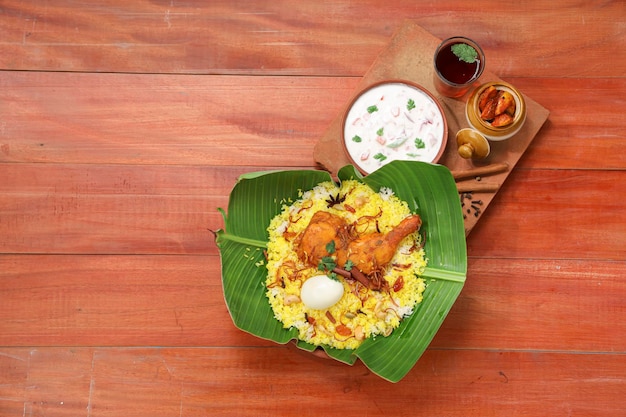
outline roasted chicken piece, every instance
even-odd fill
[[[322,211],[318,211],[312,217],[308,225],[300,237],[296,245],[299,258],[313,266],[317,266],[321,259],[330,255],[328,251],[327,246],[330,242],[334,241],[337,248],[345,243],[348,238],[348,226],[343,218],[331,213]]]
[[[402,220],[399,224],[386,234],[378,233],[370,233],[357,236],[342,217],[326,212],[321,211],[315,213],[310,222],[300,237],[297,246],[298,257],[312,266],[317,266],[322,258],[333,255],[336,257],[336,264],[341,268],[349,261],[364,274],[368,275],[381,269],[391,261],[400,243],[405,237],[419,229],[421,225],[421,218],[417,215],[411,215]],[[332,254],[328,252],[328,245],[332,240],[334,244],[334,250]]]
[[[411,215],[402,220],[399,224],[386,234],[376,233],[366,234],[348,242],[347,246],[337,249],[337,265],[344,265],[349,259],[353,265],[366,275],[372,274],[374,272],[381,269],[390,262],[396,252],[401,241],[410,234],[418,230],[422,223],[419,215]]]

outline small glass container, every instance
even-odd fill
[[[433,83],[438,93],[445,97],[458,98],[463,96],[469,91],[471,87],[479,78],[483,72],[485,67],[485,54],[479,45],[474,41],[466,37],[456,36],[444,40],[440,43],[435,52],[433,60],[434,69],[433,74]],[[465,59],[455,55],[456,48],[457,46],[473,49],[475,56],[473,62],[467,62]]]
[[[526,105],[523,96],[515,87],[503,81],[489,82],[481,85],[474,90],[470,96],[466,104],[466,118],[471,127],[479,132],[491,141],[500,141],[508,139],[520,131],[526,120]],[[495,90],[509,93],[512,97],[514,102],[515,108],[510,115],[512,120],[507,124],[500,126],[494,126],[495,119],[484,120],[481,116],[480,103],[483,93],[492,86]]]

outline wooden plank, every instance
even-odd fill
[[[220,207],[227,209],[229,192],[240,174],[251,169],[225,167],[217,170],[209,167],[153,166],[18,164],[0,164],[0,175],[5,181],[0,186],[0,212],[3,220],[0,224],[0,251],[18,253],[24,252],[47,253],[216,253],[210,231],[223,227],[222,215],[216,210]]]
[[[621,0],[582,4],[578,1],[559,1],[547,5],[542,1],[527,2],[495,8],[489,0],[475,0],[469,8],[466,3],[453,0],[425,4],[408,1],[394,2],[393,7],[337,2],[330,4],[285,1],[251,1],[241,4],[227,1],[153,2],[124,2],[111,0],[99,3],[63,1],[41,7],[35,2],[4,0],[2,7],[0,50],[0,68],[15,70],[188,73],[326,75],[361,76],[404,19],[412,19],[439,38],[460,34],[475,38],[485,49],[489,69],[502,76],[589,77],[622,76],[626,71],[626,57],[612,52],[626,49],[623,25],[614,16],[624,16],[626,8]],[[612,48],[598,47],[610,40]],[[584,38],[571,35],[584,30]],[[506,31],[501,29],[502,22],[506,22]]]
[[[528,257],[542,259],[588,259],[625,260],[624,244],[626,240],[626,230],[623,226],[623,202],[626,195],[626,171],[577,171],[517,170],[508,179],[468,239],[468,253],[472,256],[486,256],[506,259]]]
[[[359,78],[301,77],[243,77],[0,72],[0,162],[31,162],[194,165],[224,166],[246,164],[293,167],[314,166],[313,149],[332,121],[342,110],[355,91]],[[618,169],[626,167],[626,161],[622,156],[624,123],[621,110],[626,106],[626,80],[611,78],[592,79],[570,78],[565,79],[507,78],[521,90],[550,109],[550,117],[520,162],[519,167],[578,169]]]
[[[0,389],[21,394],[0,398],[1,410],[23,410],[24,415],[93,416],[241,416],[273,415],[332,416],[363,414],[366,410],[368,416],[412,416],[418,410],[425,415],[472,416],[582,415],[587,416],[618,416],[626,405],[622,394],[626,388],[626,363],[622,354],[582,355],[552,352],[439,350],[428,350],[407,377],[397,384],[391,384],[372,374],[360,363],[349,366],[303,354],[286,348],[190,349],[141,348],[137,349],[107,348],[3,348],[0,352],[0,369],[10,371],[0,373]]]
[[[595,352],[626,352],[626,309],[622,300],[626,293],[626,261],[593,261],[578,259],[504,259],[478,257],[469,259],[467,281],[461,294],[431,346],[447,348],[464,348],[476,346],[482,349],[508,349]]]
[[[437,93],[433,83],[432,56],[441,40],[410,20],[399,28],[388,45],[381,53],[362,79],[357,89],[361,91],[372,85],[389,80],[405,80],[416,83],[433,93],[440,101],[444,116],[447,120],[447,144],[438,163],[453,171],[469,170],[476,167],[474,161],[459,157],[456,135],[460,129],[469,126],[466,117],[466,96],[464,100],[444,97]],[[513,139],[490,144],[490,154],[483,164],[503,164],[509,168],[490,176],[491,187],[488,192],[484,192],[471,181],[462,185],[476,188],[465,189],[458,183],[459,192],[475,191],[474,199],[482,201],[481,211],[485,211],[509,175],[532,142],[540,129],[548,118],[549,111],[527,94],[525,98],[527,113],[524,125]],[[333,120],[314,148],[314,159],[335,176],[342,167],[351,163],[351,158],[344,152],[336,152],[336,148],[342,148],[344,140],[343,135],[343,124],[345,115],[341,111]],[[478,210],[472,215],[463,215],[466,236],[470,234],[474,226],[480,219]],[[502,82],[497,76],[486,69],[482,76],[482,82]],[[349,111],[349,103],[343,111]],[[422,51],[422,54],[415,54],[416,50]]]
[[[349,92],[353,87],[353,80],[302,78],[297,79],[286,77],[260,79],[253,77],[220,77],[100,74],[20,73],[0,72],[0,102],[3,106],[0,115],[0,162],[128,163],[139,164],[194,164],[223,166],[238,165],[243,161],[258,166],[314,166],[312,151],[315,141],[338,110],[337,103],[321,98]]]
[[[623,116],[618,109],[626,107],[626,96],[621,92],[626,91],[626,79],[623,77],[611,79],[579,79],[561,78],[557,79],[537,78],[533,79],[525,78],[506,79],[525,93],[540,100],[551,111],[548,120],[520,161],[517,167],[540,168],[546,167],[592,169],[626,169],[626,163],[622,145],[626,123]]]
[[[213,345],[224,346],[258,344],[253,338],[237,330],[233,325],[226,308],[221,287],[219,258],[215,256],[168,256],[164,257],[144,256],[20,256],[0,255],[0,292],[2,317],[7,318],[1,325],[0,345],[40,346],[45,345],[154,345],[191,346]]]
[[[228,314],[222,294],[219,257],[215,256],[154,256],[0,255],[0,346],[144,346],[270,346],[274,344],[249,335],[235,328]],[[626,307],[622,301],[626,296],[626,283],[622,278],[626,273],[626,262],[555,259],[512,259],[470,258],[466,286],[431,346],[437,348],[482,349],[517,349],[583,352],[626,352]]]
[[[34,1],[2,0],[0,12],[0,415],[32,416],[378,415],[479,416],[621,416],[626,408],[626,305],[623,211],[626,164],[623,155],[626,55],[615,52],[626,50],[624,1],[585,2],[570,0],[506,3],[491,1],[388,2],[198,1]],[[475,38],[486,50],[488,70],[509,81],[550,110],[550,117],[468,240],[469,258],[467,285],[424,356],[400,384],[387,384],[359,363],[351,367],[253,337],[233,327],[222,297],[218,253],[209,230],[223,225],[216,207],[225,207],[229,191],[240,173],[262,169],[313,167],[312,146],[353,93],[355,85],[407,17],[438,37],[461,34]]]
[[[41,352],[36,349],[20,350],[21,355],[13,355],[26,361],[27,367],[27,379],[24,388],[24,395],[20,400],[23,404],[22,415],[63,416],[82,415],[89,416],[91,407],[85,396],[94,388],[91,384],[91,370],[93,359],[93,354],[90,349],[53,349]]]
[[[229,194],[239,174],[246,171],[255,171],[254,167],[225,167],[217,169],[204,166],[175,166],[16,164],[0,164],[0,177],[6,180],[0,184],[0,253],[137,254],[218,254],[209,230],[223,229],[223,219],[217,208],[227,209]],[[621,209],[626,191],[625,171],[531,170],[517,170],[512,173],[501,192],[486,211],[468,241],[468,253],[473,256],[525,258],[623,259],[623,249],[626,239]],[[505,238],[514,234],[518,239]]]

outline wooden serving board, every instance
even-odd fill
[[[463,171],[500,163],[507,163],[508,169],[494,174],[476,177],[471,176],[457,181],[458,187],[466,190],[459,193],[464,215],[466,235],[468,235],[485,212],[487,207],[510,173],[526,150],[549,115],[549,111],[523,93],[527,108],[527,119],[521,130],[510,139],[498,142],[490,140],[491,152],[488,157],[480,161],[464,159],[457,154],[456,134],[461,128],[470,127],[465,117],[465,104],[472,89],[463,97],[455,99],[440,96],[436,91],[433,84],[433,60],[434,52],[441,40],[426,31],[411,20],[405,22],[394,35],[388,46],[384,49],[364,76],[355,91],[355,95],[368,86],[377,82],[394,79],[400,79],[415,82],[432,92],[439,100],[444,110],[448,125],[448,139],[446,149],[439,163],[446,166],[452,171]],[[342,147],[342,120],[350,102],[349,100],[343,111],[333,120],[325,133],[315,146],[314,153],[314,160],[335,177],[340,168],[351,163]],[[476,85],[486,82],[501,80],[486,69]],[[480,191],[484,186],[493,186],[491,191]]]

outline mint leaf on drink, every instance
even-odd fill
[[[473,63],[478,59],[478,54],[476,50],[472,46],[462,43],[451,45],[451,49],[455,56],[459,57],[459,60],[463,61],[467,63]]]

